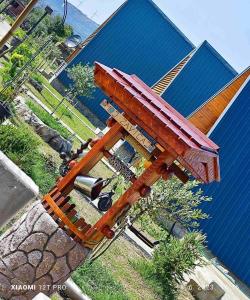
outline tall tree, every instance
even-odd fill
[[[67,70],[67,74],[69,78],[71,81],[69,88],[66,93],[66,95],[53,110],[52,114],[52,116],[67,98],[72,103],[75,101],[76,97],[80,96],[88,98],[90,98],[95,89],[94,80],[94,74],[93,67],[89,66],[88,64],[84,65],[82,63],[78,63],[80,64],[75,65]]]

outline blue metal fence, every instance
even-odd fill
[[[203,209],[210,215],[211,219],[201,222],[201,227],[207,235],[209,249],[236,275],[243,281],[250,286],[250,187],[250,162],[249,158],[250,140],[250,80],[209,137],[218,144],[221,148],[220,152],[221,182],[209,185],[204,188],[205,193],[213,197],[213,201],[203,205]]]

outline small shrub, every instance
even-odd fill
[[[15,69],[13,69],[13,64],[10,62],[5,61],[4,63],[3,61],[3,67],[0,68],[0,74],[2,78],[2,82],[5,83],[11,80],[15,74]]]
[[[192,272],[196,266],[199,266],[204,264],[201,253],[203,248],[204,237],[197,233],[189,233],[181,240],[171,237],[160,244],[160,245],[155,251],[154,256],[152,261],[148,261],[144,260],[131,262],[132,265],[158,294],[165,300],[175,300],[177,297],[180,283],[184,281],[184,273],[188,274]]]
[[[22,39],[24,38],[26,34],[24,30],[20,28],[19,28],[15,30],[14,35],[14,36],[19,38]]]
[[[30,128],[24,124],[17,127],[10,125],[4,126],[0,126],[0,137],[1,135],[0,144],[0,149],[4,151],[6,155],[10,155],[15,154],[20,155],[20,160],[22,155],[23,156],[36,150],[40,144],[39,140]]]
[[[40,84],[42,85],[43,83],[43,79],[41,75],[37,73],[34,74],[33,75],[32,73],[31,78],[36,81]]]
[[[14,92],[14,88],[13,87],[9,87],[3,91],[0,92],[0,100],[1,102],[5,102],[10,103],[12,101]]]

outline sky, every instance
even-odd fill
[[[250,65],[250,1],[248,0],[184,0],[153,0],[159,7],[196,46],[199,46],[204,40],[208,40],[212,45],[239,73]],[[125,0],[68,0],[94,21],[100,24],[112,14]]]

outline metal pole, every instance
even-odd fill
[[[12,4],[13,0],[10,0],[3,8],[0,12],[0,14],[4,13],[5,11],[8,7],[8,6]],[[0,3],[1,4],[3,1]]]
[[[16,29],[19,27],[30,12],[38,1],[39,0],[31,0],[26,7],[19,16],[14,23],[10,29],[0,41],[0,50],[4,45],[10,38]]]
[[[48,14],[51,15],[53,11],[49,6],[47,6],[45,7],[45,11],[44,13],[39,19],[26,34],[28,36],[30,35],[39,24]],[[25,37],[24,41],[26,39]]]
[[[0,54],[0,58],[7,54],[7,53],[11,52],[11,53],[18,47],[28,39],[31,34],[32,34],[35,29],[39,24],[47,15],[52,13],[53,11],[48,5],[45,9],[45,12],[39,19],[26,34],[26,35],[23,40],[19,40],[15,46],[13,46]]]
[[[31,62],[40,54],[45,50],[52,41],[53,40],[49,39],[38,49],[30,59],[19,71],[12,79],[9,83],[8,81],[7,83],[4,87],[0,92],[0,94],[2,93],[10,87],[13,83],[25,69],[29,66],[30,66]]]

